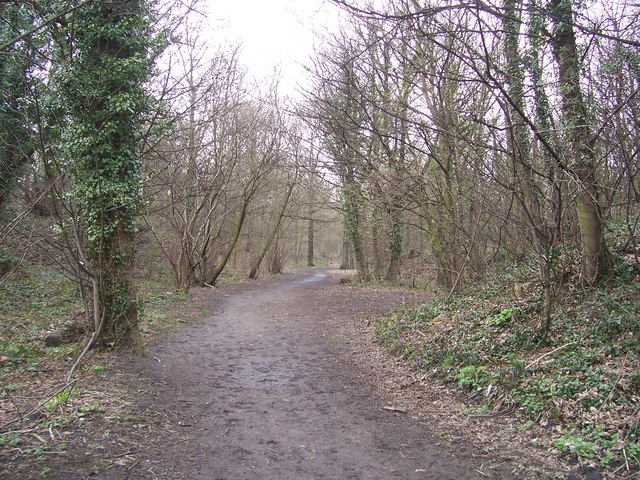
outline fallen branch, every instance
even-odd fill
[[[407,411],[403,409],[395,407],[390,406],[381,407],[383,408],[383,410],[400,413],[407,413]]]
[[[525,371],[541,361],[543,359],[565,348],[574,344],[578,343],[577,341],[573,341],[558,347],[542,355],[530,363],[525,367]]]
[[[73,375],[84,357],[88,352],[95,344],[100,336],[105,319],[106,310],[104,308],[100,317],[99,323],[97,327],[81,353],[76,360],[69,372],[66,380],[68,385],[71,383]],[[94,279],[94,293],[98,287],[95,285],[96,281]],[[96,301],[98,299],[94,298],[94,306]],[[93,309],[98,308],[95,305]],[[94,295],[95,298],[95,292]]]

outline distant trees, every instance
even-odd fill
[[[408,0],[390,0],[374,9],[364,2],[334,1],[350,15],[350,22],[317,53],[313,69],[316,85],[308,94],[308,116],[326,134],[326,148],[339,181],[344,225],[361,276],[393,279],[400,259],[427,248],[440,286],[450,292],[493,266],[496,259],[524,254],[537,256],[545,293],[545,320],[548,325],[555,287],[562,281],[572,242],[579,246],[582,282],[595,283],[606,273],[609,261],[605,230],[622,222],[629,231],[629,243],[635,243],[638,213],[637,190],[638,136],[637,62],[639,51],[637,24],[638,7],[623,3],[610,8],[608,2],[589,12],[572,1],[504,0],[490,3],[446,4]],[[610,73],[613,66],[621,73],[616,80]],[[388,261],[386,273],[379,265]],[[624,198],[617,193],[624,184]]]
[[[29,247],[36,248],[78,282],[78,292],[83,298],[93,333],[88,345],[139,349],[138,301],[133,282],[137,243],[148,246],[154,238],[179,288],[185,291],[195,285],[215,285],[228,266],[256,279],[262,270],[280,273],[288,261],[313,263],[315,254],[324,259],[332,257],[330,234],[322,234],[333,220],[331,187],[323,183],[315,137],[304,130],[277,91],[277,83],[264,87],[246,79],[235,48],[220,48],[216,53],[198,38],[198,22],[187,15],[171,27],[171,56],[158,63],[164,74],[153,63],[169,41],[169,31],[148,0],[121,0],[110,2],[1,3],[2,22],[0,26],[0,126],[0,209],[9,213],[1,219],[0,244],[11,236],[10,248],[19,249],[22,258],[29,258]]]
[[[253,132],[243,84],[242,74],[237,63],[237,51],[221,52],[211,60],[204,58],[204,50],[188,37],[185,49],[180,49],[175,55],[182,55],[178,65],[175,101],[171,108],[176,112],[176,123],[161,138],[150,154],[146,173],[148,178],[146,185],[150,202],[147,219],[171,266],[177,287],[186,290],[197,284],[215,283],[216,271],[222,269],[214,264],[220,248],[230,252],[240,235],[253,189],[246,190],[234,180],[243,175],[241,163]],[[225,228],[236,230],[232,243],[225,236]],[[225,264],[228,259],[229,253],[222,258]]]
[[[279,272],[288,259],[310,265],[341,251],[344,267],[355,265],[361,278],[393,281],[413,277],[416,263],[428,264],[439,287],[450,293],[511,258],[535,257],[544,294],[542,332],[548,329],[555,295],[578,257],[581,282],[596,283],[607,273],[611,260],[608,232],[625,231],[627,242],[615,246],[637,260],[640,147],[638,129],[640,73],[640,47],[636,5],[601,3],[593,12],[570,0],[498,0],[487,3],[447,3],[412,0],[389,0],[373,10],[364,2],[333,0],[349,14],[349,23],[326,39],[310,67],[314,83],[298,106],[279,96],[276,85],[259,85],[245,77],[236,48],[206,49],[192,23],[177,29],[164,77],[150,68],[165,39],[153,26],[153,7],[145,0],[121,0],[113,2],[2,3],[0,33],[0,174],[0,209],[22,194],[22,203],[53,219],[52,231],[38,233],[78,282],[92,313],[95,334],[106,344],[136,344],[136,301],[132,281],[134,247],[143,221],[155,239],[179,289],[215,284],[229,266],[255,279],[264,270]],[[330,227],[336,208],[342,219],[342,233]],[[163,101],[152,105],[151,92]],[[2,227],[0,243],[9,227]]]
[[[174,53],[180,60],[172,74],[177,78],[172,111],[176,112],[176,122],[158,141],[148,155],[146,188],[150,201],[147,220],[171,267],[177,287],[186,291],[194,285],[215,285],[229,262],[237,263],[237,258],[244,249],[247,256],[245,260],[249,278],[256,278],[266,256],[277,249],[277,242],[298,181],[297,140],[292,135],[274,88],[260,92],[247,81],[238,63],[237,49],[222,49],[212,56],[193,34],[197,29],[190,29],[183,46]]]

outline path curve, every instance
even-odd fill
[[[258,282],[227,296],[212,316],[175,332],[151,347],[152,354],[149,358],[132,360],[128,366],[138,380],[142,405],[167,419],[170,435],[154,441],[162,443],[162,448],[150,448],[143,467],[162,478],[237,480],[242,479],[482,479],[481,466],[442,446],[428,433],[428,426],[409,415],[388,410],[390,400],[361,372],[364,367],[356,364],[327,318],[331,315],[353,315],[354,305],[326,296],[338,280],[328,275],[328,268],[299,270],[265,282]],[[385,302],[375,302],[367,307],[376,315]]]

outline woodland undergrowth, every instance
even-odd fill
[[[126,418],[127,394],[112,381],[110,367],[115,357],[108,351],[93,350],[84,360],[74,380],[67,385],[66,380],[68,372],[90,337],[89,326],[76,284],[54,267],[42,262],[31,263],[0,250],[0,377],[0,475],[22,468],[46,477],[48,470],[46,463],[47,455],[66,450],[69,438],[87,422],[103,417]],[[138,269],[136,285],[140,312],[140,326],[143,336],[184,322],[171,308],[187,300],[186,295],[170,287],[171,283],[157,262],[142,262]],[[55,335],[55,340],[47,346],[47,339]]]
[[[547,446],[570,461],[591,461],[616,478],[629,478],[640,472],[640,287],[637,264],[627,256],[613,253],[613,267],[606,280],[594,286],[584,286],[577,279],[578,266],[565,272],[565,284],[556,290],[551,327],[544,335],[542,326],[543,288],[537,281],[534,262],[521,261],[513,263],[490,278],[470,285],[452,296],[441,295],[415,309],[395,311],[377,324],[377,333],[382,343],[394,354],[403,357],[421,371],[459,388],[483,413],[512,415],[517,418],[522,429],[540,428],[547,433]]]

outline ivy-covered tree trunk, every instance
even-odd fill
[[[360,192],[354,182],[345,181],[342,190],[342,198],[343,220],[345,233],[351,244],[354,253],[356,266],[359,277],[366,281],[370,281],[370,272],[362,236],[362,212],[359,203]]]
[[[142,86],[151,72],[152,37],[150,27],[150,12],[145,0],[114,0],[91,3],[76,12],[69,38],[72,46],[68,63],[60,72],[62,99],[69,112],[68,125],[65,134],[65,148],[74,173],[73,200],[77,203],[78,221],[86,236],[86,255],[94,286],[93,307],[97,343],[110,347],[141,349],[141,340],[138,327],[138,310],[133,282],[134,238],[136,231],[136,219],[140,205],[140,149],[142,137],[141,115],[148,107],[148,98]]]
[[[534,180],[533,156],[531,140],[527,131],[526,122],[521,113],[525,111],[524,85],[525,63],[520,53],[519,40],[522,21],[521,20],[523,6],[519,0],[504,0],[504,45],[506,65],[505,80],[506,89],[510,100],[506,109],[507,115],[507,153],[511,163],[511,168],[515,196],[519,201],[522,213],[523,224],[528,224],[530,236],[539,265],[539,275],[543,286],[544,296],[543,318],[541,324],[541,336],[545,337],[550,327],[552,304],[552,229],[544,215],[544,197],[540,194],[541,190]],[[534,83],[537,113],[542,114],[544,97],[544,92],[539,83]],[[536,61],[538,53],[534,42],[528,63],[535,79],[538,73]],[[538,12],[533,11],[530,28],[535,31]],[[547,125],[542,135],[547,135],[551,128]],[[542,116],[539,120],[545,121],[546,117]]]
[[[346,270],[353,269],[353,261],[351,253],[351,246],[346,232],[343,232],[342,239],[341,255],[341,259],[340,270]]]
[[[604,225],[599,198],[600,194],[598,184],[596,168],[596,158],[587,110],[580,83],[580,62],[573,22],[573,8],[571,0],[551,0],[549,6],[554,28],[552,39],[553,51],[558,69],[559,89],[562,100],[562,109],[564,126],[566,130],[570,148],[571,164],[574,178],[580,189],[575,199],[581,233],[582,249],[583,276],[587,283],[593,283],[600,279],[605,269],[608,257],[604,237]]]

